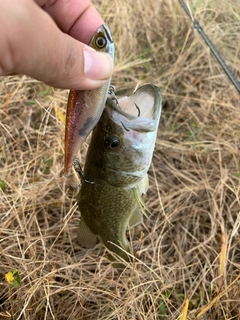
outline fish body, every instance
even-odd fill
[[[147,191],[148,185],[147,172],[151,163],[161,111],[161,95],[159,89],[153,85],[145,85],[137,90],[132,96],[118,100],[119,105],[109,98],[100,120],[93,131],[87,154],[81,188],[77,198],[79,208],[81,212],[81,218],[78,236],[79,243],[85,247],[91,247],[95,245],[98,237],[108,249],[128,261],[130,249],[129,243],[126,237],[126,231],[128,227],[132,227],[142,221],[142,210],[143,202],[140,196]]]
[[[89,133],[91,132],[101,116],[107,97],[110,84],[110,80],[102,86],[93,90],[70,90],[68,99],[66,119],[65,140],[65,156],[64,173],[67,174],[72,164],[73,160]],[[114,59],[114,45],[110,30],[107,25],[101,25],[93,36],[89,44],[89,46],[93,48],[97,51],[108,52]]]

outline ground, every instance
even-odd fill
[[[67,91],[54,89],[25,76],[1,77],[0,84],[0,291],[0,319],[57,319],[141,320],[170,319],[240,319],[240,247],[239,243],[240,143],[240,117],[239,94],[192,25],[178,1],[168,0],[151,1],[104,0],[94,2],[112,31],[116,49],[115,68],[112,84],[116,86],[118,96],[132,93],[136,86],[152,83],[160,87],[164,100],[156,147],[150,172],[150,187],[145,200],[152,214],[130,233],[131,244],[137,251],[135,264],[129,266],[121,273],[114,269],[104,248],[100,246],[90,250],[83,249],[77,244],[76,233],[80,215],[75,204],[77,191],[69,189],[69,183],[77,185],[77,177],[73,174],[67,179],[63,176],[64,144],[64,121],[67,99]],[[188,0],[192,12],[236,76],[240,81],[240,2],[236,0],[224,1]],[[15,270],[19,272],[21,283],[17,289],[4,278],[6,274]],[[80,154],[80,160],[84,165],[85,143]],[[184,304],[187,316],[183,314]]]

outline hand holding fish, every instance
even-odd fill
[[[0,4],[0,75],[21,74],[25,74],[42,81],[49,85],[60,88],[65,88],[79,90],[90,90],[98,87],[102,85],[110,78],[113,71],[113,63],[111,58],[108,54],[91,49],[86,45],[98,27],[103,24],[102,18],[89,0],[71,0],[67,1],[59,0],[23,0],[19,2],[18,0],[2,0]]]

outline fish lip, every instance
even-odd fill
[[[129,190],[137,186],[142,179],[147,173],[149,168],[146,165],[144,169],[133,171],[120,171],[110,167],[111,166],[106,166],[105,168],[111,173],[113,173],[116,177],[117,178],[113,181],[107,179],[109,178],[104,179],[108,184],[116,188],[122,188],[126,190]],[[137,179],[129,184],[129,181],[128,181],[124,183],[123,184],[122,179],[129,178],[127,177],[131,177]],[[120,183],[119,181],[119,176],[121,181]]]

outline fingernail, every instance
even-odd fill
[[[93,50],[89,50],[88,48],[84,48],[83,50],[84,56],[84,74],[89,78],[93,80],[106,80],[110,78],[113,72],[113,61],[110,55],[106,53],[102,52],[98,52]]]

